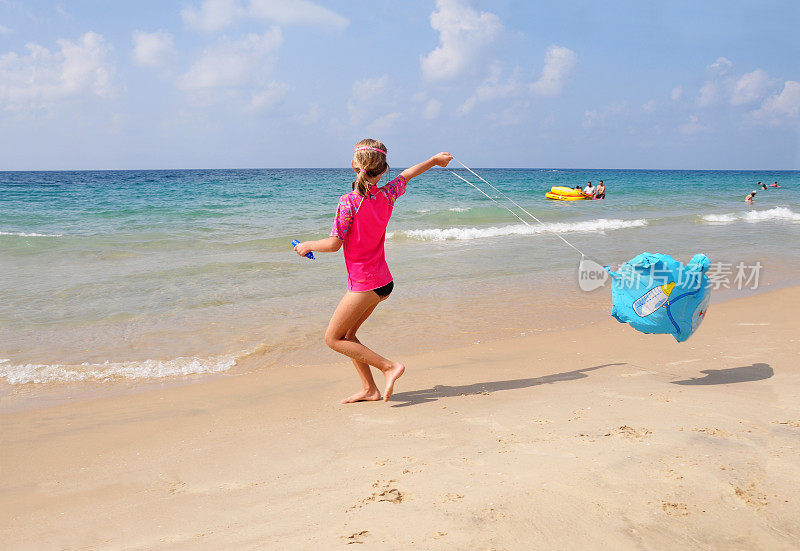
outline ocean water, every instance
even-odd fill
[[[295,365],[326,358],[320,335],[346,283],[342,254],[318,254],[316,262],[297,257],[289,242],[328,236],[338,196],[349,191],[353,172],[343,169],[91,171],[71,172],[0,172],[0,382],[6,390],[33,385],[147,379],[226,371],[245,361],[254,369]],[[597,305],[607,300],[607,289],[586,296],[573,281],[579,255],[547,231],[557,231],[600,263],[616,265],[643,251],[664,252],[684,261],[697,251],[707,253],[714,262],[762,261],[764,278],[774,283],[795,283],[800,273],[800,172],[482,169],[476,171],[545,223],[528,226],[448,172],[437,169],[411,181],[405,196],[398,200],[387,234],[387,257],[396,281],[396,293],[375,314],[375,342],[397,352],[532,331],[545,331],[596,318]],[[550,186],[575,186],[604,179],[608,197],[602,201],[556,202],[543,198]],[[758,181],[781,183],[782,188],[759,191],[755,205],[742,202]],[[487,188],[464,169],[457,174]]]

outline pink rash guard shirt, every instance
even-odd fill
[[[369,197],[362,197],[355,190],[340,197],[334,222],[330,235],[343,240],[343,249],[348,278],[348,290],[356,292],[369,291],[386,285],[393,280],[386,261],[384,249],[386,227],[391,217],[395,200],[405,192],[407,180],[401,175],[382,187],[371,186]]]

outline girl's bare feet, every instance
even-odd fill
[[[345,404],[363,401],[377,401],[381,399],[381,395],[378,389],[377,388],[373,389],[363,390],[343,400],[339,403]]]
[[[390,369],[386,370],[384,373],[386,379],[386,383],[384,395],[384,401],[388,401],[393,392],[393,386],[395,382],[404,372],[405,368],[403,364],[395,362]]]

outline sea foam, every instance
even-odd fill
[[[701,221],[712,224],[726,224],[741,221],[756,223],[764,221],[781,221],[800,222],[800,214],[794,212],[786,207],[775,207],[767,210],[755,210],[739,213],[713,214],[709,214],[701,216]]]
[[[62,237],[64,234],[43,234],[37,233],[15,232],[8,232],[0,231],[0,235],[8,236],[29,237]]]
[[[550,223],[542,225],[536,224],[529,226],[521,224],[497,227],[473,228],[434,228],[394,232],[392,235],[400,234],[409,238],[425,241],[460,240],[467,240],[514,235],[527,235],[538,234],[550,231],[558,233],[579,232],[601,232],[626,228],[642,227],[647,225],[647,219],[624,220],[620,219],[598,219],[588,221],[569,223]]]
[[[74,365],[52,364],[13,364],[7,359],[0,360],[0,379],[5,379],[10,384],[90,381],[107,381],[115,379],[137,379],[160,378],[175,376],[216,373],[228,370],[236,363],[237,356],[227,355],[207,358],[195,358],[180,357],[170,360],[152,360],[117,362],[106,362],[98,364],[85,363]]]

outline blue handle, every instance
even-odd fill
[[[305,256],[304,254],[305,257],[311,259],[311,260],[315,260],[315,258],[312,252],[308,252]],[[292,241],[292,245],[293,247],[299,244],[300,243],[299,240],[295,239]]]

